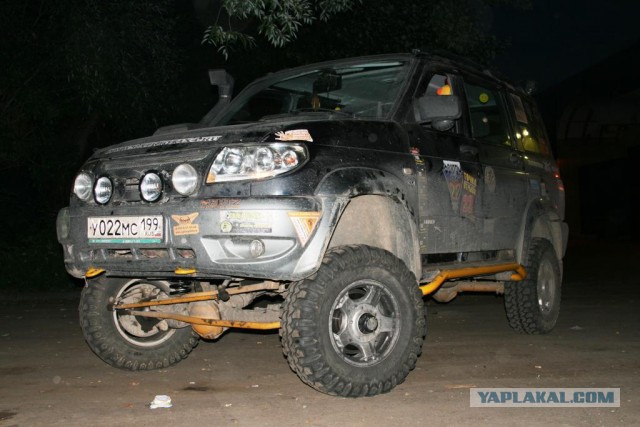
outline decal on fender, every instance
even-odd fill
[[[303,141],[314,142],[308,130],[306,129],[297,129],[293,130],[282,131],[276,132],[275,137],[276,141],[295,141],[299,140]]]
[[[272,212],[257,211],[249,210],[242,211],[238,210],[230,210],[228,211],[220,211],[220,230],[224,233],[250,234],[263,233],[271,233],[273,227]]]
[[[319,212],[310,212],[290,211],[288,215],[296,231],[299,240],[302,246],[306,246],[305,245],[311,236],[319,220],[321,213]]]

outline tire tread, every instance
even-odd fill
[[[113,367],[133,371],[141,371],[166,368],[179,362],[186,358],[197,345],[200,338],[188,327],[176,331],[169,341],[162,343],[159,349],[141,348],[136,348],[122,340],[112,323],[111,313],[107,308],[110,296],[114,294],[111,283],[96,280],[89,284],[83,289],[79,307],[80,323],[85,340],[93,352],[104,361]]]
[[[290,285],[288,295],[283,306],[281,325],[281,340],[284,353],[292,370],[297,373],[301,380],[315,389],[324,393],[346,397],[355,397],[370,396],[388,392],[397,385],[402,383],[415,365],[421,351],[426,329],[423,300],[414,276],[400,260],[392,256],[389,252],[376,248],[360,245],[350,245],[331,249],[324,257],[321,268],[310,277]],[[338,272],[355,264],[359,266],[363,264],[380,267],[398,274],[398,280],[407,287],[416,313],[415,328],[416,332],[412,338],[404,361],[389,376],[372,378],[367,383],[359,384],[341,377],[328,364],[322,355],[318,339],[314,338],[319,326],[313,319],[313,314],[317,309],[328,284]]]
[[[527,276],[524,280],[517,282],[513,281],[505,283],[505,292],[504,296],[505,310],[509,325],[515,332],[523,334],[541,334],[549,332],[553,328],[545,327],[542,323],[542,315],[539,309],[537,298],[537,291],[538,271],[541,260],[547,251],[553,251],[553,247],[548,240],[540,238],[533,238],[529,246],[524,262],[527,272]],[[559,279],[559,268],[556,262],[554,268]],[[559,304],[560,282],[558,278],[558,299],[557,303]]]

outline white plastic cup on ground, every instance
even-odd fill
[[[166,395],[156,395],[154,399],[150,404],[149,406],[151,409],[162,408],[168,408],[172,407],[172,402],[170,397]]]

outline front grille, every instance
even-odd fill
[[[96,175],[109,177],[115,184],[116,188],[110,203],[116,204],[133,203],[142,201],[139,188],[140,181],[144,174],[150,171],[156,171],[166,183],[162,198],[172,197],[169,193],[170,185],[167,181],[175,167],[182,163],[188,163],[199,169],[202,164],[212,152],[199,150],[181,150],[154,155],[142,154],[127,156],[123,158],[103,160],[94,171]]]
[[[176,253],[181,257],[187,259],[195,259],[196,257],[195,253],[193,250],[189,249],[176,249]]]
[[[128,249],[109,249],[105,251],[105,258],[110,259],[133,259],[133,254],[132,250]]]
[[[137,201],[141,200],[139,188],[140,178],[126,178],[124,185],[124,193],[123,200],[128,202]]]
[[[155,259],[161,259],[168,258],[169,256],[169,251],[166,249],[138,249],[139,255],[140,253],[140,258]]]

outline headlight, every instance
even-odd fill
[[[74,184],[73,191],[76,196],[81,200],[86,201],[90,199],[92,193],[93,183],[93,179],[89,174],[85,173],[80,173],[75,179]]]
[[[96,202],[100,204],[104,204],[108,203],[112,195],[113,191],[113,187],[112,183],[110,179],[106,177],[100,177],[96,182],[94,189],[94,195]]]
[[[152,202],[157,201],[161,196],[163,187],[163,183],[161,177],[157,174],[153,172],[148,172],[144,176],[140,182],[140,192],[142,197],[145,201]]]
[[[188,164],[181,164],[175,168],[172,174],[172,184],[174,189],[179,193],[186,196],[194,193],[197,187],[198,181],[198,175],[194,167]]]
[[[256,150],[255,159],[255,165],[257,170],[263,172],[267,172],[272,170],[275,168],[274,155],[272,150],[266,147],[262,147]]]
[[[277,143],[273,144],[254,146],[236,146],[223,148],[216,157],[209,171],[206,181],[208,183],[257,179],[272,177],[292,170],[305,163],[308,157],[307,148],[303,145]]]

